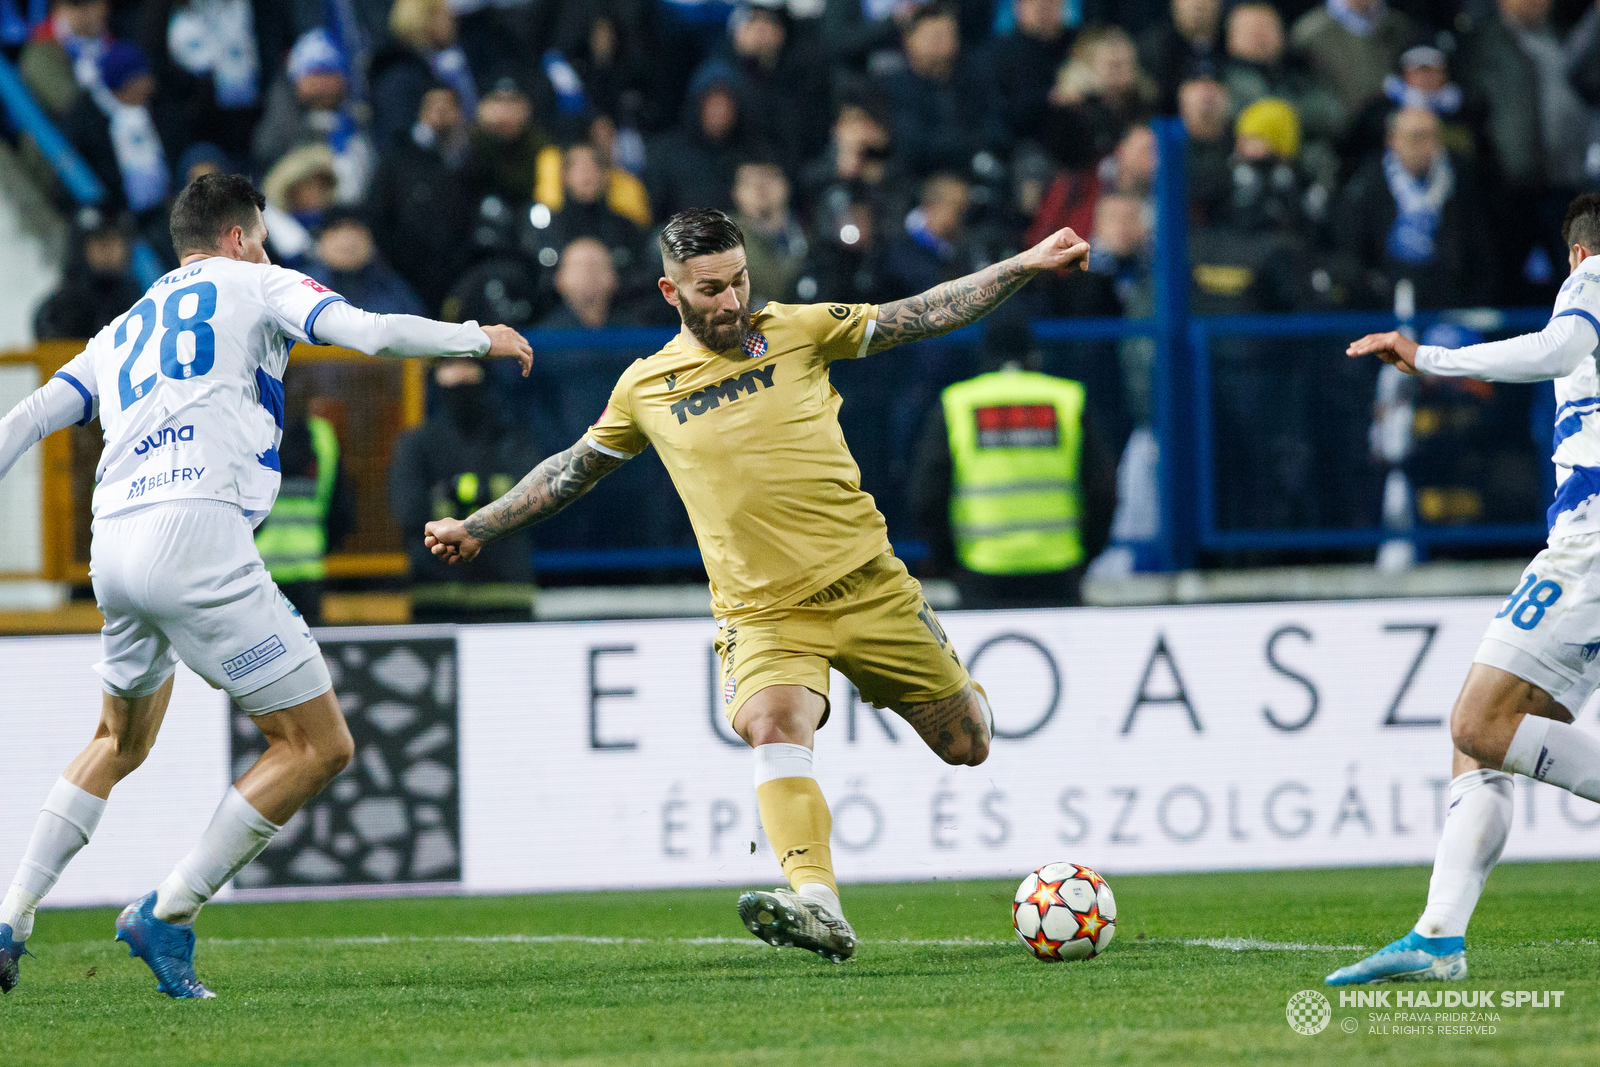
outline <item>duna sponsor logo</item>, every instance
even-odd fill
[[[194,440],[195,430],[193,424],[180,427],[164,427],[142,439],[134,448],[136,455],[143,456],[156,449],[178,442],[188,442]]]

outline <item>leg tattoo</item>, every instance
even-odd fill
[[[977,765],[986,758],[991,738],[974,692],[969,685],[951,696],[937,701],[907,705],[894,709],[914,727],[927,745],[946,762],[956,765]]]

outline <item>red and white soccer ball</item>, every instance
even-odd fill
[[[1115,933],[1116,904],[1110,887],[1100,875],[1088,867],[1068,862],[1046,864],[1026,877],[1017,889],[1013,906],[1013,924],[1018,935],[1038,959],[1050,962],[1092,958],[1107,948]]]

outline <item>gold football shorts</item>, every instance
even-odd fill
[[[739,610],[720,620],[715,649],[720,659],[725,713],[732,724],[747,699],[774,685],[802,685],[828,699],[830,665],[852,681],[865,701],[877,707],[894,708],[943,699],[961,691],[970,678],[916,581],[899,559],[886,552],[796,605]]]

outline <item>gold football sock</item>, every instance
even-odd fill
[[[759,811],[764,829],[791,886],[796,889],[807,883],[822,883],[837,894],[829,844],[832,822],[826,801],[814,777],[783,777],[764,782],[756,787]]]

